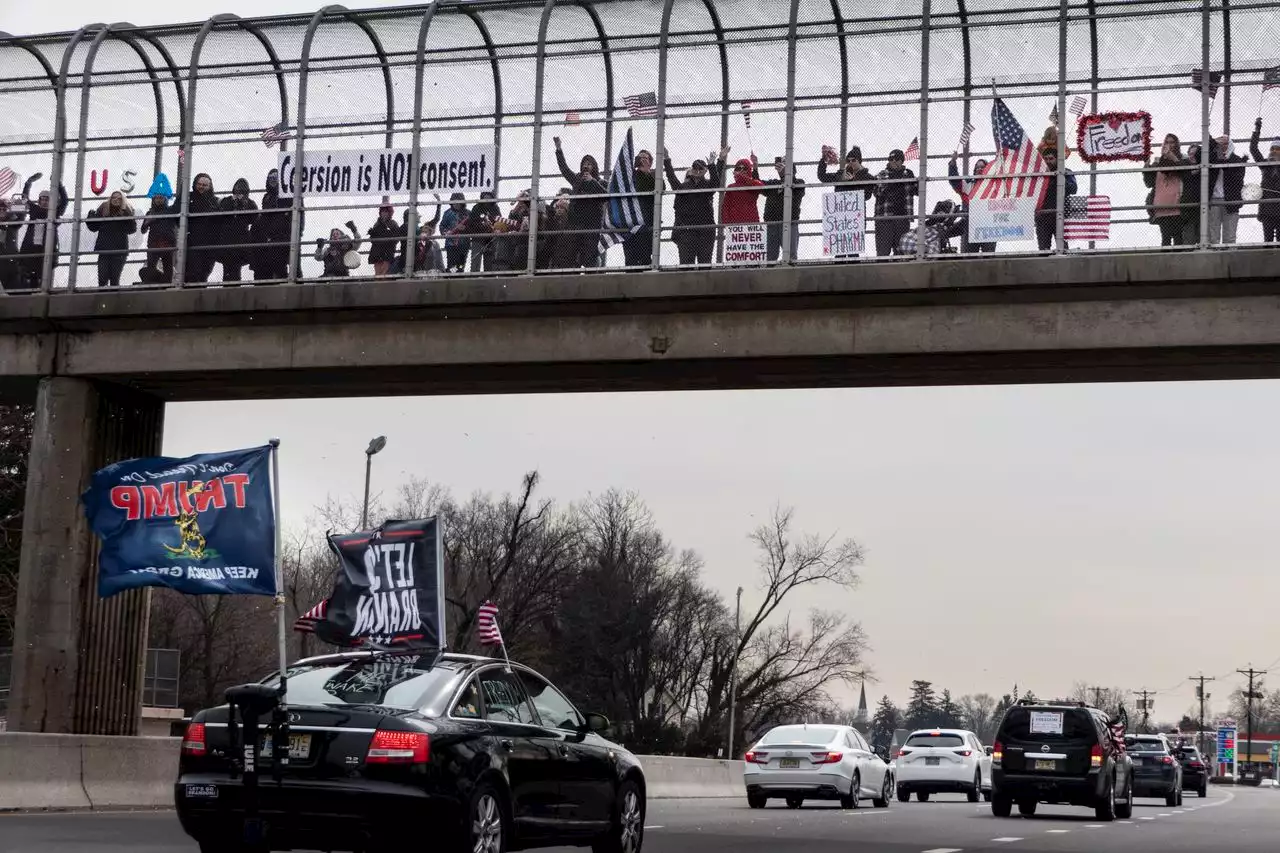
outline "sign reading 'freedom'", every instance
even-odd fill
[[[278,163],[281,197],[291,197],[300,190],[307,196],[376,196],[409,194],[412,181],[411,149],[361,149],[333,151],[305,151],[303,168],[298,168],[296,152],[279,152]],[[472,191],[494,190],[496,178],[493,169],[496,153],[496,146],[479,144],[421,148],[417,179],[419,192]]]

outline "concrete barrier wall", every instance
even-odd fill
[[[153,808],[167,808],[173,805],[172,783],[177,779],[179,740],[169,737],[128,737],[53,735],[0,732],[0,811]],[[745,796],[742,762],[659,756],[640,756],[651,799],[730,797]]]

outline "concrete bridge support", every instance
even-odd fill
[[[137,734],[150,597],[147,590],[130,591],[102,601],[96,593],[97,548],[79,500],[92,472],[116,460],[158,454],[162,441],[163,403],[156,398],[119,386],[78,378],[52,377],[39,380],[24,521],[8,727],[16,731],[73,734],[128,735]]]

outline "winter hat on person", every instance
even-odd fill
[[[861,161],[862,159],[862,153],[859,146],[853,146],[846,155],[845,159],[855,159]]]
[[[742,158],[737,161],[735,165],[735,169],[744,169],[748,171],[752,171],[753,165],[751,160],[747,158]]]
[[[900,149],[894,149],[889,153],[888,160],[905,160],[904,152]]]
[[[705,160],[698,158],[700,159],[695,159],[692,163],[691,168],[699,168],[704,169],[708,168],[708,164]]]
[[[1280,148],[1280,137],[1277,137],[1272,140],[1270,147],[1272,149],[1276,149]]]

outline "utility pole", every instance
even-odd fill
[[[1101,708],[1101,693],[1103,688],[1096,686],[1089,689],[1091,689],[1094,695],[1094,699],[1093,706],[1096,708]]]
[[[733,761],[734,752],[735,704],[736,696],[736,679],[739,650],[741,643],[741,636],[740,619],[742,588],[738,586],[736,596],[737,600],[735,614],[735,648],[731,674],[729,705],[728,747],[725,760]]]
[[[1251,663],[1247,670],[1236,670],[1239,674],[1248,676],[1249,682],[1248,690],[1246,694],[1247,704],[1247,729],[1248,747],[1245,755],[1247,764],[1248,758],[1251,757],[1254,746],[1253,739],[1253,702],[1255,698],[1262,698],[1261,693],[1255,693],[1254,686],[1255,678],[1267,675],[1266,671],[1253,670]],[[1239,760],[1239,751],[1237,743],[1237,763]]]
[[[1149,721],[1150,711],[1153,705],[1152,700],[1149,698],[1154,692],[1144,689],[1140,691],[1132,691],[1137,695],[1143,697],[1139,700],[1138,707],[1143,713],[1142,722],[1142,728],[1145,730],[1150,728]]]
[[[1202,672],[1200,675],[1191,678],[1188,680],[1199,682],[1196,689],[1196,696],[1199,702],[1199,718],[1198,723],[1197,746],[1202,755],[1205,751],[1204,746],[1205,714],[1205,703],[1211,696],[1204,691],[1204,686],[1206,682],[1216,680],[1212,677],[1205,677]]]

